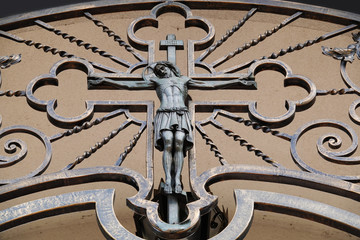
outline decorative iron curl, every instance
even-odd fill
[[[328,150],[323,147],[324,143],[328,142],[328,146],[332,149],[336,149],[340,147],[342,143],[341,137],[336,134],[327,134],[320,137],[317,142],[317,148],[320,155],[325,159],[332,162],[339,164],[347,164],[345,165],[360,164],[360,157],[347,157],[353,154],[356,150],[358,146],[358,138],[355,132],[351,127],[344,123],[338,121],[332,120],[315,120],[317,121],[310,122],[306,124],[297,130],[295,134],[291,138],[291,154],[295,162],[298,166],[304,170],[318,174],[324,175],[344,180],[351,181],[360,181],[360,175],[354,176],[350,176],[334,175],[325,173],[315,169],[310,166],[301,159],[296,149],[296,145],[299,140],[301,136],[310,130],[319,127],[333,127],[339,129],[343,131],[349,136],[353,143],[345,150],[337,152],[333,152]]]
[[[7,154],[13,154],[18,150],[16,149],[20,149],[20,151],[14,156],[9,157],[5,156],[0,156],[0,167],[7,167],[13,165],[22,160],[26,157],[27,153],[27,144],[23,141],[20,139],[10,139],[12,140],[8,140],[4,145],[4,149]]]
[[[356,110],[360,105],[360,99],[355,100],[350,106],[349,109],[349,114],[351,118],[356,124],[360,124],[360,117],[357,115]]]
[[[33,177],[39,175],[44,172],[50,163],[52,153],[52,149],[49,138],[44,134],[38,130],[31,127],[19,125],[17,126],[12,126],[5,128],[0,131],[0,138],[8,135],[14,133],[25,133],[30,134],[39,139],[43,144],[45,148],[45,156],[43,161],[41,165],[37,168],[28,174],[24,176],[13,179],[0,179],[0,185],[6,184],[10,184],[21,180]],[[7,141],[4,146],[6,153],[11,154],[15,153],[17,149],[21,150],[14,156],[8,157],[4,156],[0,156],[0,167],[7,167],[12,165],[24,159],[28,152],[26,143],[19,139],[13,139]]]

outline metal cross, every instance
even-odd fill
[[[161,40],[160,43],[160,50],[167,50],[167,60],[172,63],[175,64],[176,64],[176,50],[183,50],[184,48],[184,44],[182,40],[176,40],[176,36],[173,34],[169,34],[166,36],[166,40]]]
[[[166,36],[166,40],[161,40],[160,43],[160,50],[167,50],[167,60],[175,65],[176,63],[176,50],[183,50],[184,48],[184,44],[182,40],[176,40],[176,36],[173,34],[169,34]],[[178,197],[172,194],[168,195],[166,195],[167,203],[167,221],[172,224],[176,224],[180,222],[180,215],[179,217],[180,212],[179,201]]]

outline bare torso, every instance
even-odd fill
[[[173,76],[168,78],[155,78],[151,80],[156,83],[156,91],[161,103],[159,110],[186,110],[187,108],[185,102],[188,94],[187,91],[187,83],[189,79],[185,77],[177,77]]]

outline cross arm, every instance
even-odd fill
[[[235,88],[243,88],[256,89],[256,82],[252,79],[242,79],[237,79],[222,81],[202,81],[190,79],[188,83],[189,88],[200,89],[207,89],[211,90],[213,89],[230,88],[234,87]]]
[[[97,77],[93,76],[88,78],[88,88],[90,89],[94,89],[108,86],[120,89],[139,90],[154,89],[155,85],[153,82],[145,81],[121,81],[123,80],[118,81],[110,79],[111,78]]]

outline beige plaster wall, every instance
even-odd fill
[[[62,116],[77,116],[85,110],[84,100],[153,100],[157,109],[159,102],[154,91],[98,90],[87,90],[86,75],[78,70],[68,70],[59,75],[59,86],[45,86],[36,91],[36,97],[43,100],[57,98],[58,104],[57,113]],[[259,87],[256,91],[245,90],[189,91],[192,101],[243,100],[257,100],[259,112],[267,116],[278,116],[285,113],[285,100],[297,100],[307,96],[306,91],[299,87],[284,87],[282,74],[267,70],[255,76]],[[98,228],[94,211],[90,210],[38,220],[0,233],[0,239],[102,239],[103,235]],[[346,87],[340,75],[340,62],[322,54],[320,46],[344,47],[353,42],[350,32],[324,42],[284,56],[277,59],[288,64],[294,73],[309,78],[320,90],[339,89]],[[245,239],[357,239],[353,235],[310,221],[268,212],[256,211],[252,228]],[[52,66],[63,58],[4,38],[0,38],[0,56],[22,53],[22,62],[1,71],[3,83],[0,90],[24,90],[30,81],[41,74],[47,74]],[[238,180],[222,182],[211,186],[210,190],[219,197],[219,207],[228,209],[230,221],[235,209],[233,189],[257,189],[294,195],[322,202],[359,214],[360,207],[358,202],[326,193],[299,187],[270,183]],[[241,54],[224,64],[224,68],[276,52],[282,48],[286,48],[338,29],[344,26],[315,20],[300,18],[262,43]],[[121,124],[126,119],[122,116],[105,122],[91,129],[53,143],[53,154],[51,163],[44,174],[59,171]],[[359,97],[355,94],[331,96],[318,96],[314,105],[305,111],[297,112],[293,122],[277,130],[291,135],[301,126],[315,119],[335,119],[349,125],[359,134],[359,127],[348,116],[349,105]],[[35,110],[28,105],[25,97],[4,97],[0,97],[1,128],[16,125],[28,125],[40,130],[48,136],[65,131],[49,123],[45,112]],[[93,183],[44,191],[5,202],[0,205],[1,210],[26,201],[67,192],[100,188],[116,188],[115,210],[119,221],[130,231],[135,233],[135,226],[132,218],[133,213],[125,204],[126,197],[135,195],[136,190],[123,183]],[[220,116],[218,120],[288,169],[300,170],[290,156],[290,142],[236,123]],[[335,131],[343,137],[343,150],[352,142],[343,132],[329,128],[319,128],[307,133],[297,145],[302,159],[315,168],[328,173],[344,175],[357,175],[360,169],[357,165],[346,166],[331,163],[321,158],[316,149],[316,141],[321,134]],[[84,17],[51,22],[53,26],[67,33],[92,44],[108,52],[132,62],[134,58],[103,33]],[[255,38],[266,30],[271,29],[288,16],[258,12],[222,46],[206,59],[211,62]],[[159,28],[140,29],[136,35],[143,39],[154,39],[157,45],[155,60],[166,60],[166,51],[158,51],[158,43],[169,33],[174,33],[180,40],[197,39],[205,36],[205,31],[194,28],[185,29],[183,16],[174,13],[167,13],[159,17]],[[124,71],[122,66],[73,44],[37,26],[33,26],[9,31],[25,39],[30,39]],[[270,166],[214,127],[210,125],[204,128],[229,163]],[[0,168],[0,178],[13,178],[24,175],[41,164],[44,154],[44,149],[37,139],[26,134],[13,134],[0,139],[1,146],[10,138],[22,138],[28,145],[29,152],[26,159],[8,168]],[[76,168],[112,165],[138,130],[138,126],[129,126],[115,138]],[[217,41],[248,12],[244,11],[194,10],[193,15],[208,19],[215,27]],[[150,12],[140,11],[100,14],[95,16],[125,39],[127,28],[131,21]],[[198,173],[220,165],[200,135],[196,132],[196,163]],[[146,138],[145,133],[122,166],[133,169],[145,175]],[[163,176],[160,151],[154,152],[155,189]],[[187,74],[187,51],[177,51],[177,63],[183,74]],[[355,82],[360,73],[359,62],[356,58],[348,67],[349,74]],[[190,191],[187,163],[183,171],[183,182],[186,191]],[[209,117],[212,113],[198,113],[194,118],[198,121]],[[145,121],[146,116],[142,113],[131,113],[138,118]],[[235,113],[247,119],[248,113]],[[96,113],[94,117],[101,117],[106,113]],[[359,156],[358,149],[353,155]]]

